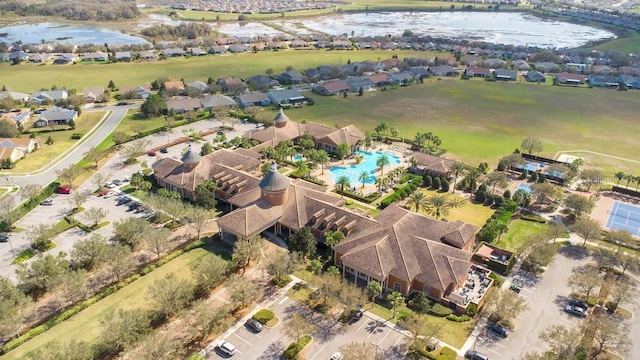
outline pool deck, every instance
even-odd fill
[[[409,163],[408,162],[414,152],[409,150],[400,151],[401,149],[387,145],[376,143],[370,147],[361,150],[370,152],[381,151],[392,153],[400,158],[400,164],[394,164],[384,167],[384,175],[397,168],[402,167],[408,167]],[[326,165],[323,175],[320,167],[311,173],[313,176],[324,181],[329,186],[329,190],[333,190],[335,187],[331,172],[328,170],[334,166],[347,166],[355,164],[355,160],[351,157],[346,159],[343,161],[333,161]],[[355,187],[357,192],[362,194],[365,196],[371,193],[378,191],[376,183],[366,184],[363,189],[362,183],[357,183],[355,184],[351,184],[352,188]],[[380,176],[380,171],[378,170],[374,176]]]

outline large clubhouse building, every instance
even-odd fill
[[[459,311],[464,311],[468,303],[480,300],[461,291],[477,270],[470,261],[477,227],[459,221],[451,222],[437,220],[412,212],[393,203],[374,217],[364,210],[351,210],[345,207],[345,201],[326,188],[300,179],[291,179],[280,173],[276,163],[272,163],[270,171],[262,178],[260,171],[260,155],[252,149],[220,150],[202,157],[189,147],[181,161],[163,159],[154,165],[154,175],[159,185],[173,191],[177,191],[185,198],[194,199],[196,186],[209,178],[218,184],[217,197],[230,205],[233,210],[216,220],[222,237],[247,238],[268,231],[285,239],[302,228],[308,226],[319,241],[323,241],[326,231],[342,231],[346,236],[334,249],[334,264],[343,270],[344,275],[358,282],[379,281],[387,291],[398,291],[406,295],[416,291],[424,291],[429,297],[447,304]],[[275,135],[270,141],[295,138],[305,131],[289,132],[286,138],[279,135],[290,126],[298,130],[300,123],[285,121],[283,126],[274,126],[260,131],[264,135],[268,131]],[[340,129],[331,129],[348,137],[361,132],[352,126]]]

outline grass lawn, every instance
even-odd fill
[[[457,348],[461,348],[464,343],[472,331],[471,322],[467,322],[459,323],[447,320],[443,317],[439,317],[428,315],[422,315],[428,317],[428,320],[436,324],[442,324],[443,326],[441,333],[437,337],[437,338]],[[381,305],[376,303],[371,309],[370,304],[365,306],[366,310],[384,319],[388,319],[388,321],[395,324],[397,323],[397,319],[393,318],[393,311]],[[404,306],[397,308],[397,316],[413,313],[413,311]]]
[[[7,171],[7,173],[36,171],[49,163],[80,140],[71,139],[72,133],[80,133],[86,136],[92,128],[100,121],[106,112],[99,111],[97,112],[86,112],[80,116],[76,122],[76,129],[72,130],[56,131],[51,131],[49,127],[34,131],[41,147],[35,152],[28,155],[23,159],[17,162],[15,168]],[[44,144],[49,136],[55,141],[52,145]]]
[[[138,109],[130,109],[127,114],[119,124],[114,132],[122,131],[123,132],[130,136],[136,135],[137,133],[134,129],[139,126],[145,130],[149,130],[154,129],[165,126],[165,122],[163,117],[146,118],[142,114]]]
[[[553,157],[558,151],[587,149],[591,151],[623,157],[633,154],[636,148],[635,135],[640,129],[640,125],[633,118],[638,103],[637,95],[631,91],[625,92],[555,86],[538,86],[534,84],[517,82],[501,83],[482,81],[462,81],[456,78],[440,80],[430,79],[423,84],[416,84],[386,91],[370,91],[361,96],[353,94],[346,98],[341,96],[327,97],[309,93],[305,94],[315,100],[315,105],[288,110],[287,114],[291,119],[312,121],[330,126],[335,125],[344,126],[351,123],[363,130],[372,131],[381,121],[390,121],[400,132],[401,137],[413,138],[416,132],[430,131],[439,136],[449,156],[471,165],[486,161],[495,166],[499,159],[519,147],[522,139],[528,136],[538,136],[543,142],[542,156]],[[640,173],[640,163],[622,163],[607,167],[607,162],[602,162],[605,171],[612,173],[620,170],[631,173]],[[275,111],[262,111],[260,119],[273,118]]]
[[[519,248],[523,245],[524,241],[527,237],[545,232],[548,228],[548,224],[543,224],[531,221],[519,220],[514,220],[509,226],[509,230],[502,237],[500,241],[495,244],[497,246],[512,252],[518,252]]]
[[[494,212],[494,210],[487,206],[483,206],[482,204],[475,204],[467,200],[464,205],[458,208],[451,209],[448,216],[444,219],[454,222],[459,220],[463,222],[481,227]],[[423,189],[421,190],[427,198],[436,195],[443,195],[443,194],[434,190],[427,190]],[[459,196],[450,193],[444,196],[453,198],[464,199]]]
[[[181,278],[188,278],[191,271],[184,271],[193,263],[209,253],[206,249],[198,248],[180,256],[127,286],[93,305],[68,320],[63,322],[44,333],[34,338],[7,354],[3,355],[3,359],[27,359],[29,354],[38,349],[45,347],[52,341],[67,340],[71,339],[93,343],[101,331],[99,320],[109,309],[148,309],[153,305],[147,296],[147,290],[156,280],[161,279],[172,273]]]

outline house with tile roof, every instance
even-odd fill
[[[93,103],[100,102],[105,91],[104,87],[97,86],[99,87],[86,87],[83,89],[83,93],[85,100],[86,103]]]
[[[428,174],[432,176],[435,176],[447,178],[451,178],[452,175],[451,170],[455,161],[417,151],[413,154],[413,158],[415,161],[415,172],[421,174]]]
[[[71,120],[76,120],[78,116],[77,110],[70,109],[58,107],[53,107],[55,108],[48,109],[44,111],[39,115],[38,119],[34,122],[33,127],[59,126],[64,125],[68,125]]]
[[[327,96],[337,95],[346,91],[349,91],[349,85],[345,81],[341,80],[334,80],[330,81],[327,81],[314,87],[313,91],[319,94]]]
[[[562,72],[556,75],[555,76],[553,81],[554,85],[580,85],[585,83],[585,76],[581,74],[575,73]]]
[[[271,105],[271,101],[268,97],[266,93],[256,92],[251,92],[249,93],[244,93],[238,96],[237,99],[238,103],[242,108],[250,106],[267,106]]]

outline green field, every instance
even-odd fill
[[[530,236],[543,233],[548,229],[548,225],[530,221],[520,220],[514,220],[509,226],[508,232],[502,236],[500,241],[495,244],[497,246],[506,250],[517,253],[519,249],[523,244],[526,238]]]
[[[326,97],[309,93],[316,105],[287,110],[287,116],[296,121],[306,120],[332,126],[344,126],[352,123],[364,130],[371,130],[382,121],[387,121],[400,130],[400,136],[413,138],[416,132],[430,131],[442,138],[442,147],[450,152],[446,155],[475,166],[484,160],[495,166],[499,158],[519,147],[523,137],[534,136],[541,138],[544,145],[542,156],[553,157],[558,151],[575,150],[587,150],[621,157],[634,158],[637,151],[637,135],[640,131],[640,124],[636,119],[636,110],[640,102],[640,92],[547,86],[516,82],[510,83],[499,83],[483,81],[462,81],[457,79],[429,80],[424,83],[386,91],[367,92],[361,97],[353,94],[348,97]],[[631,173],[640,173],[640,163],[617,161],[612,164],[608,159],[598,163],[608,174],[620,170]],[[275,111],[266,111],[260,114],[261,118],[273,118]]]
[[[463,206],[449,210],[449,215],[443,220],[452,221],[450,222],[460,221],[480,227],[482,227],[489,218],[494,212],[494,210],[487,206],[483,206],[482,204],[475,204],[466,200]],[[436,195],[443,195],[443,194],[434,190],[427,190],[423,189],[421,190],[427,198]],[[464,200],[461,196],[455,195],[449,193],[447,196],[455,199]]]
[[[68,341],[72,339],[78,341],[85,341],[92,344],[101,331],[99,319],[110,310],[123,309],[127,310],[136,309],[149,309],[152,304],[147,295],[147,289],[156,281],[174,272],[178,278],[187,278],[191,271],[185,271],[190,265],[209,253],[206,249],[198,248],[176,258],[165,265],[146,275],[86,309],[70,319],[65,321],[42,334],[28,341],[14,350],[2,356],[3,359],[28,359],[31,352],[46,347],[51,341]]]

